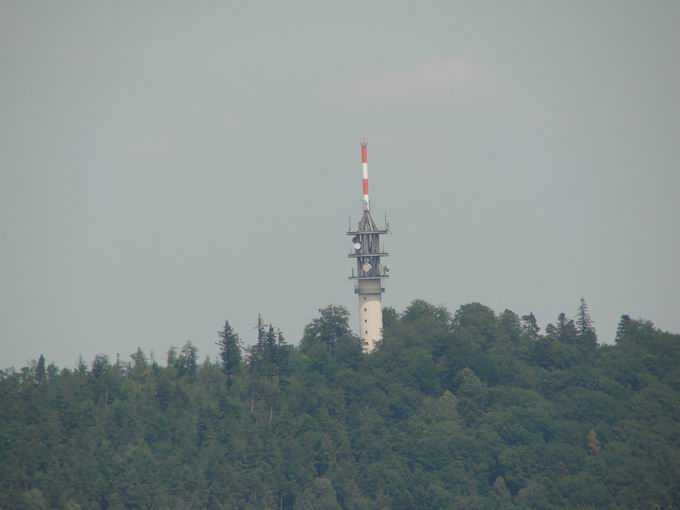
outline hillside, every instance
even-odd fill
[[[348,313],[340,307],[327,306],[307,328],[299,345],[288,345],[282,334],[258,318],[257,343],[247,350],[226,322],[213,353],[200,353],[189,343],[178,350],[171,348],[162,365],[150,359],[140,350],[125,360],[100,356],[71,370],[46,363],[42,356],[33,366],[0,371],[0,509],[121,509],[125,508],[294,509],[589,509],[680,509],[680,336],[659,331],[648,321],[621,317],[615,345],[599,345],[584,302],[573,321],[562,315],[541,334],[532,314],[520,317],[507,309],[499,314],[478,303],[464,305],[454,313],[417,299],[402,314],[385,308],[384,339],[376,351],[366,356],[349,330]],[[217,361],[199,363],[199,355],[218,353]]]

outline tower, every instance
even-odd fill
[[[388,233],[389,229],[386,220],[385,229],[379,229],[371,216],[368,189],[367,143],[362,143],[361,148],[363,179],[363,214],[355,231],[351,229],[346,234],[352,236],[353,251],[347,256],[356,260],[356,273],[353,267],[350,279],[357,281],[354,290],[358,296],[359,304],[359,329],[363,350],[368,353],[373,350],[376,342],[382,338],[382,294],[385,290],[382,286],[382,279],[388,277],[389,267],[381,265],[381,257],[385,257],[389,254],[383,251],[380,236]]]

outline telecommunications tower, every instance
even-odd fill
[[[355,292],[358,296],[359,302],[359,329],[363,350],[368,353],[373,350],[376,342],[382,338],[382,294],[385,290],[382,286],[382,279],[388,277],[389,267],[381,265],[381,257],[386,257],[389,253],[384,252],[380,241],[380,236],[389,232],[389,226],[385,219],[385,227],[379,230],[370,213],[368,184],[367,143],[361,143],[362,168],[363,172],[363,213],[356,230],[352,230],[352,225],[346,235],[352,236],[353,250],[347,257],[356,259],[356,274],[353,268],[350,279],[356,280]]]

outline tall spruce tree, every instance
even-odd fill
[[[622,315],[617,327],[616,336],[616,341],[617,343],[624,339],[624,338],[629,332],[632,322],[630,316],[626,314]]]
[[[277,360],[277,337],[273,325],[270,324],[265,339],[265,350],[264,357],[265,371],[269,377],[271,382],[273,382],[274,373],[276,372]]]
[[[584,298],[581,298],[579,304],[577,312],[576,321],[575,319],[576,328],[579,338],[584,347],[593,348],[597,346],[597,336],[593,324],[589,310]]]
[[[255,327],[257,336],[256,343],[248,348],[248,364],[250,369],[257,371],[261,371],[265,357],[266,349],[266,330],[262,316],[258,314],[256,326]]]
[[[166,366],[169,367],[174,367],[176,363],[178,353],[177,352],[177,348],[173,345],[171,345],[167,352],[166,357]]]
[[[219,356],[222,369],[227,377],[228,386],[232,384],[233,376],[237,371],[241,363],[242,356],[241,351],[240,339],[226,319],[223,330],[218,332],[220,338],[217,342],[219,349]]]
[[[277,371],[279,378],[288,374],[288,346],[286,341],[281,331],[277,328],[277,337],[276,360]]]
[[[36,379],[38,383],[44,383],[46,379],[45,359],[42,353],[39,357],[36,367]]]

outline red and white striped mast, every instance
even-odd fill
[[[362,167],[363,173],[363,207],[364,211],[369,211],[370,209],[368,185],[368,173],[367,150],[367,143],[362,141],[361,146]]]

